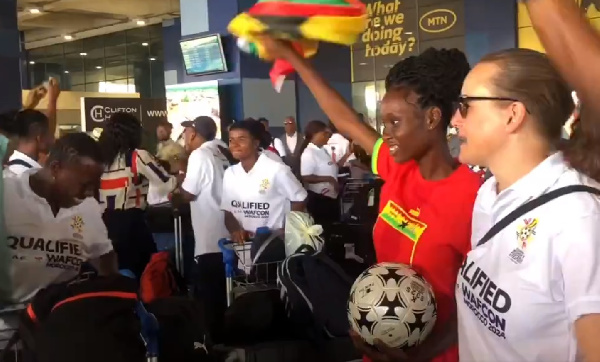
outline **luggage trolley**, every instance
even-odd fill
[[[223,255],[223,261],[225,265],[226,285],[227,306],[230,306],[234,299],[243,294],[255,291],[260,291],[272,289],[277,289],[277,269],[286,257],[283,254],[280,260],[265,262],[258,262],[259,258],[270,243],[278,237],[283,236],[283,231],[273,231],[272,233],[267,229],[261,228],[257,231],[256,235],[266,232],[270,234],[257,249],[254,259],[251,256],[253,245],[252,241],[246,242],[242,244],[238,244],[226,239],[221,239],[218,243]]]
[[[343,218],[349,211],[353,204],[355,200],[356,195],[358,195],[362,187],[366,185],[370,184],[371,180],[359,179],[353,179],[351,178],[346,180],[341,190],[339,199],[340,203],[340,216]]]

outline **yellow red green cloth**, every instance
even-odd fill
[[[271,59],[256,38],[256,34],[268,33],[278,38],[291,40],[294,46],[304,57],[309,58],[316,54],[319,40],[349,46],[354,43],[367,26],[367,14],[365,5],[359,0],[260,0],[246,12],[238,15],[229,23],[228,30],[242,41],[237,43],[245,50],[263,59]],[[279,92],[286,75],[291,74],[294,70],[290,64],[282,60],[276,60],[269,75],[274,86]]]

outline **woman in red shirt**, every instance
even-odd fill
[[[481,179],[465,165],[461,165],[451,156],[446,139],[447,128],[455,111],[453,104],[459,97],[463,81],[470,68],[464,54],[458,50],[428,49],[420,55],[400,61],[390,71],[385,81],[386,93],[381,103],[381,113],[384,124],[383,137],[363,122],[352,108],[320,75],[313,67],[286,43],[264,35],[261,40],[267,51],[274,59],[283,59],[291,63],[315,97],[322,109],[340,131],[366,150],[372,150],[372,170],[385,181],[381,196],[380,213],[374,229],[374,242],[378,261],[409,264],[426,278],[434,289],[438,305],[438,320],[433,333],[421,346],[405,351],[395,350],[379,344],[376,349],[366,345],[358,336],[354,335],[355,345],[373,361],[419,361],[458,362],[456,318],[454,291],[457,273],[464,257],[470,248],[471,221],[473,206]]]

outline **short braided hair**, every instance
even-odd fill
[[[439,49],[429,48],[419,55],[410,57],[399,62],[391,69],[386,78],[385,83],[386,92],[397,88],[407,88],[419,95],[418,104],[421,108],[437,107],[441,110],[444,132],[450,123],[454,110],[454,104],[460,95],[463,82],[470,70],[470,66],[464,53],[457,49]]]
[[[48,155],[47,164],[49,164],[53,161],[57,161],[63,163],[68,163],[74,161],[76,158],[87,157],[96,162],[102,164],[104,160],[100,147],[96,141],[85,133],[79,132],[69,133],[59,138],[52,146]]]

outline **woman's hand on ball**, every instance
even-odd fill
[[[351,329],[350,336],[356,349],[374,362],[408,362],[410,357],[400,349],[393,348],[378,340],[375,341],[376,348],[366,343],[361,336]]]

